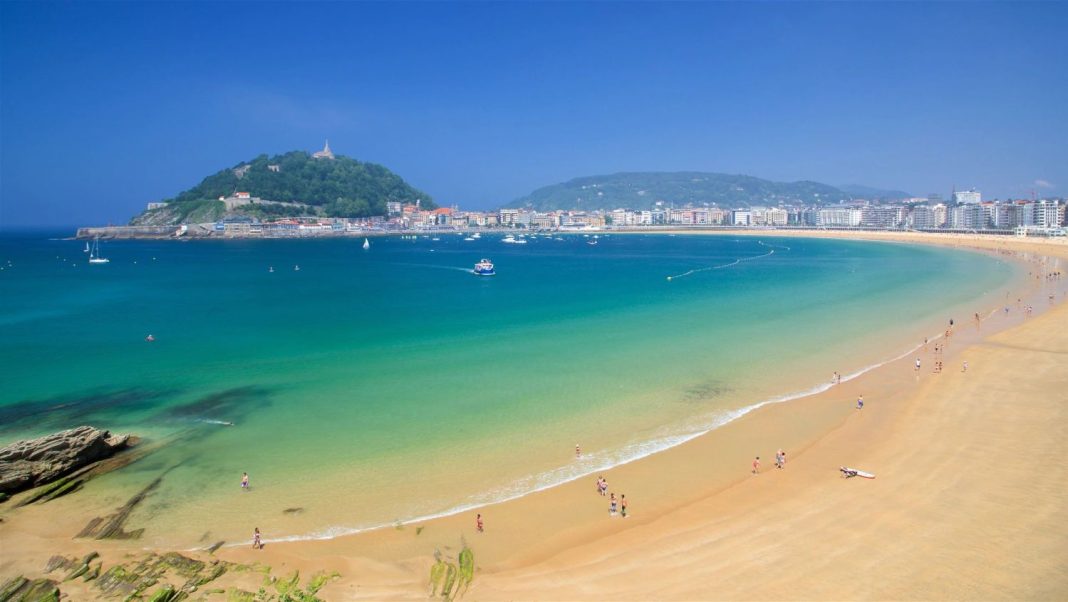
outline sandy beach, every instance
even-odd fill
[[[214,556],[228,561],[267,564],[277,571],[337,571],[341,576],[319,592],[324,599],[425,599],[435,550],[454,556],[464,541],[474,552],[476,571],[464,598],[473,600],[818,599],[1064,599],[1068,594],[1068,528],[1061,519],[1068,501],[1068,476],[1057,445],[1068,435],[1068,303],[1059,295],[1051,306],[1038,290],[1043,281],[1033,278],[1029,302],[1039,311],[1031,317],[1013,303],[1007,316],[994,307],[975,308],[994,315],[978,326],[961,315],[941,357],[935,356],[933,340],[927,348],[813,396],[760,408],[706,436],[604,473],[611,492],[627,496],[629,517],[609,516],[609,499],[595,493],[595,476],[483,509],[485,533],[475,532],[475,512],[329,540],[224,547]],[[13,510],[5,506],[0,531],[0,576],[39,573],[50,554],[100,551],[107,565],[137,547],[135,542],[72,542],[70,529],[85,517],[54,517],[46,506]],[[923,234],[761,231],[729,233],[733,236],[824,236],[944,245],[1068,259],[1068,241]],[[234,574],[226,584],[255,590],[260,577]],[[844,478],[837,468],[848,466],[875,473],[876,479]],[[92,599],[90,586],[63,587],[73,599]],[[787,451],[786,468],[776,469],[773,458],[779,447]],[[759,475],[750,473],[750,462],[760,455]],[[940,374],[932,370],[939,358],[946,366]],[[862,411],[855,408],[860,394],[866,402]]]

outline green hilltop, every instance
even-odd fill
[[[146,211],[133,219],[131,223],[156,225],[213,221],[227,214],[220,197],[229,197],[240,191],[273,203],[256,203],[233,208],[230,214],[249,215],[260,217],[315,215],[331,217],[367,217],[387,214],[386,203],[390,201],[413,203],[420,199],[422,208],[436,208],[430,196],[406,183],[402,178],[381,165],[362,162],[343,156],[318,157],[303,151],[294,151],[270,157],[265,154],[205,177],[198,185],[164,201],[167,206]]]
[[[525,207],[542,211],[565,209],[583,210],[627,208],[639,210],[652,208],[660,200],[664,206],[692,204],[698,206],[715,204],[726,207],[743,207],[749,205],[774,205],[780,202],[831,203],[852,199],[852,195],[832,186],[810,181],[788,182],[776,182],[750,176],[700,172],[627,172],[608,175],[581,177],[562,183],[540,188],[510,203],[508,207]]]

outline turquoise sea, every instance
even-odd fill
[[[834,369],[848,375],[908,350],[952,315],[971,316],[972,301],[1008,284],[1015,271],[1007,263],[980,253],[886,243],[723,236],[601,234],[596,245],[580,234],[529,238],[529,245],[503,245],[499,234],[468,242],[460,236],[373,238],[366,252],[360,239],[233,241],[104,241],[100,247],[112,263],[88,266],[83,242],[59,239],[66,233],[21,233],[0,236],[0,443],[86,423],[168,444],[138,463],[92,482],[86,490],[113,505],[169,468],[160,490],[131,519],[150,545],[195,545],[207,536],[243,541],[253,522],[275,539],[330,536],[450,512],[528,493],[657,451],[714,428],[759,403],[822,387]],[[496,262],[498,276],[480,279],[469,270],[483,256]],[[237,483],[247,470],[254,495],[241,495]],[[574,461],[574,444],[582,444],[583,460]]]

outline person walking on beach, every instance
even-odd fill
[[[607,495],[607,489],[608,487],[606,478],[602,477],[601,479],[600,488],[600,494],[602,497],[606,495]]]
[[[966,360],[964,360],[962,364],[962,372],[967,372],[968,368],[968,361]]]
[[[247,473],[248,472],[244,472],[241,481],[241,485],[242,489],[247,490],[249,489],[249,477]]]
[[[483,520],[480,513],[476,515],[476,526],[477,532],[482,533],[484,532],[484,525]]]
[[[784,466],[785,460],[785,452],[780,448],[776,453],[776,467],[781,470]]]
[[[577,459],[581,457],[581,449],[579,445],[580,444],[576,444],[575,449],[575,454]]]
[[[752,463],[752,474],[756,475],[759,471],[760,464],[760,460],[759,456],[757,456]]]
[[[916,372],[920,371],[921,367],[921,362],[920,358],[916,358],[915,363],[915,370]]]
[[[621,510],[621,514],[622,518],[627,518],[627,502],[625,498],[625,494],[621,494],[620,498],[621,498],[620,504]]]
[[[861,410],[864,406],[864,402],[863,395],[860,395],[857,400],[857,404],[856,409]]]
[[[614,516],[617,511],[617,501],[616,497],[613,492],[610,496],[610,511],[609,509],[610,516]]]
[[[263,545],[261,539],[261,535],[258,527],[254,529],[253,543],[252,545],[253,549],[262,549]]]

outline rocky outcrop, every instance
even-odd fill
[[[82,426],[35,439],[16,442],[0,449],[0,493],[11,494],[52,482],[90,464],[105,459],[128,446],[130,435],[112,435],[107,431],[87,426]]]

